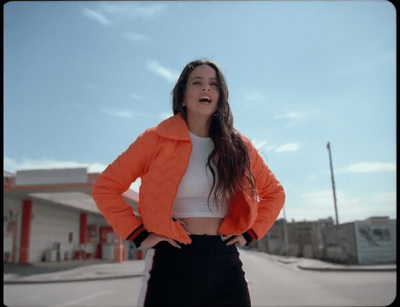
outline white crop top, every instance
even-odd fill
[[[176,198],[174,203],[173,214],[173,218],[206,217],[214,217],[225,218],[227,211],[227,202],[225,202],[221,205],[217,206],[213,194],[211,194],[208,204],[208,198],[211,188],[212,188],[213,178],[211,171],[207,166],[207,160],[209,155],[215,147],[211,138],[203,138],[195,135],[189,132],[192,142],[193,147],[189,162],[185,173],[179,186]]]

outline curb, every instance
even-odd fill
[[[344,265],[338,265],[326,263],[319,263],[315,265],[297,264],[298,259],[277,259],[277,261],[286,265],[290,265],[294,264],[298,269],[311,271],[330,272],[390,272],[397,271],[397,266],[388,264],[388,265],[382,264],[384,265],[378,265],[380,264],[370,266],[366,265],[359,265],[361,266],[353,265],[348,266]]]
[[[397,268],[364,268],[366,267],[360,268],[353,267],[351,268],[344,268],[324,267],[319,267],[321,268],[314,267],[310,267],[298,265],[297,267],[300,269],[305,270],[313,271],[334,272],[388,272],[397,271]]]
[[[142,274],[135,274],[133,275],[109,276],[107,277],[92,277],[76,279],[70,279],[48,280],[7,280],[3,281],[3,284],[15,285],[22,284],[42,284],[57,283],[61,283],[82,282],[93,281],[104,280],[121,279],[136,278],[141,277],[144,275]]]

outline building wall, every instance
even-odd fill
[[[88,214],[87,219],[87,228],[88,226],[87,240],[85,248],[86,253],[91,253],[94,257],[96,254],[97,249],[100,242],[100,227],[105,226],[109,226],[105,219],[100,215]]]
[[[359,264],[396,263],[396,220],[372,219],[364,221],[359,221],[354,223],[355,234],[358,257]]]
[[[277,220],[266,236],[259,241],[253,242],[249,248],[273,254],[300,257],[321,259],[327,261],[346,264],[368,264],[391,263],[396,262],[396,220],[391,220],[385,217],[383,218],[373,218],[363,221],[359,221],[337,225],[334,225],[332,219],[328,219],[311,222],[301,222],[287,223],[288,243],[286,246],[285,242],[284,229],[285,225],[283,220]]]
[[[349,264],[353,264],[357,263],[357,253],[355,241],[354,228],[354,223],[347,223],[345,224],[337,225],[333,225],[329,227],[324,227],[320,229],[322,235],[323,241],[323,246],[324,250],[323,255],[320,259],[335,262]]]
[[[264,238],[251,244],[251,249],[257,249],[257,250],[273,254],[290,256],[311,258],[313,257],[312,242],[311,236],[313,224],[312,222],[305,222],[287,223],[286,226],[284,220],[282,219],[276,221],[273,227],[272,227]],[[285,243],[285,226],[287,231],[287,244]]]
[[[290,223],[287,225],[288,233],[289,248],[289,252],[288,252],[290,256],[311,258],[314,256],[310,252],[312,227],[313,223],[311,222],[298,222],[294,223]]]
[[[19,262],[20,242],[21,218],[22,214],[22,203],[19,201],[5,197],[3,201],[3,257],[4,261],[11,262]]]
[[[79,249],[80,217],[80,212],[66,209],[61,206],[48,203],[42,203],[39,201],[33,201],[33,214],[31,228],[31,236],[30,247],[29,262],[39,262],[45,259],[46,251],[57,248],[54,244],[60,244],[59,254],[56,260],[64,260],[66,256],[70,259],[73,257],[73,251]]]
[[[73,259],[76,251],[84,250],[88,254],[95,258],[100,240],[100,226],[110,226],[100,214],[91,213],[87,213],[87,225],[90,230],[95,230],[94,236],[87,235],[87,242],[80,246],[80,216],[82,212],[80,210],[45,201],[35,199],[33,200],[28,263],[47,261],[60,261]],[[18,263],[20,254],[22,213],[22,201],[10,198],[4,197],[3,201],[3,260],[9,262]]]
[[[3,257],[4,261],[16,263],[31,263],[43,261],[55,261],[77,259],[84,259],[94,257],[101,257],[100,229],[111,228],[95,207],[94,203],[90,196],[91,188],[99,174],[87,173],[86,168],[79,168],[71,169],[62,169],[16,171],[16,175],[4,171],[3,182],[4,186],[3,209]],[[132,206],[136,207],[137,193],[129,189],[124,195]],[[54,188],[54,193],[62,193],[61,199],[52,194]],[[26,233],[22,238],[21,231]],[[112,240],[108,244],[113,244],[113,235]],[[82,194],[82,201],[78,198]]]

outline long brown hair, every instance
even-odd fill
[[[233,116],[228,101],[229,92],[225,78],[221,70],[216,63],[210,60],[195,60],[186,65],[181,74],[172,92],[173,106],[173,111],[174,115],[181,114],[186,121],[186,108],[181,105],[184,97],[186,87],[190,73],[196,68],[201,65],[207,65],[215,70],[220,93],[217,110],[212,117],[212,121],[209,132],[214,144],[214,149],[209,156],[207,165],[212,173],[213,179],[213,183],[209,198],[213,190],[215,199],[219,204],[226,199],[234,196],[238,190],[245,191],[256,198],[256,187],[255,178],[251,170],[249,154],[246,146],[238,130],[233,127]],[[217,175],[211,165],[212,162],[216,167]]]

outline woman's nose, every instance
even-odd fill
[[[205,87],[201,90],[204,91],[209,91],[212,89],[209,87]]]

